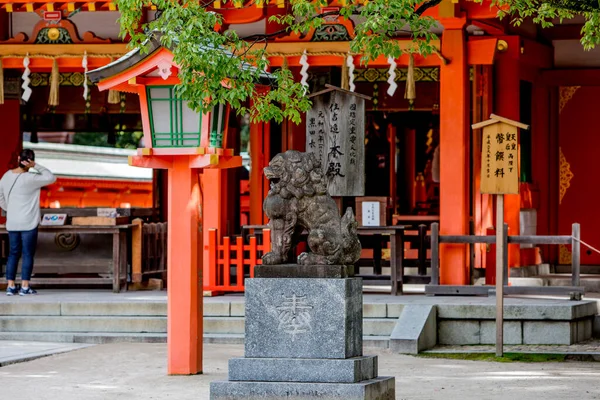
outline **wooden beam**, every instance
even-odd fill
[[[144,168],[165,169],[170,169],[173,165],[173,156],[129,156],[129,165],[132,166]]]
[[[283,42],[279,42],[269,43],[267,50],[267,56],[277,53],[279,55],[294,54],[298,53],[299,57],[304,50],[308,53],[309,57],[311,53],[327,53],[325,52],[340,53],[346,55],[350,50],[350,42],[346,41],[340,42]],[[398,42],[402,49],[410,49],[416,47],[416,45],[412,40],[406,39],[399,39]],[[440,40],[434,40],[430,42],[435,48],[440,49]]]
[[[467,56],[469,65],[493,65],[495,59],[497,48],[497,38],[469,38],[467,45],[468,51]]]
[[[95,55],[107,55],[111,57],[120,57],[128,52],[127,44],[123,43],[116,43],[114,44],[54,44],[50,46],[42,44],[20,45],[6,45],[0,46],[0,57],[12,56],[25,57],[28,53],[30,58],[34,58],[38,55],[49,56],[62,56],[67,59],[72,55],[83,55],[86,51],[89,59]]]

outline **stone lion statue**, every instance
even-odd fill
[[[305,230],[308,231],[308,244],[311,252],[301,254],[298,258],[298,264],[311,265],[354,265],[360,256],[361,246],[356,233],[357,225],[352,209],[348,208],[344,216],[340,218],[339,211],[336,204],[327,191],[327,182],[320,165],[314,154],[290,150],[284,153],[276,155],[264,170],[265,176],[270,182],[270,190],[263,204],[263,209],[270,220],[269,225],[272,232],[272,251],[262,256],[263,264],[268,265],[284,264],[288,262],[289,252],[295,238]]]

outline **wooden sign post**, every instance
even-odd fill
[[[365,99],[370,99],[369,97],[326,84],[327,89],[310,95],[314,105],[307,113],[306,151],[314,153],[322,168],[324,174],[328,179],[328,191],[331,196],[364,196],[365,178],[365,155],[364,151],[365,131]]]
[[[529,129],[527,125],[492,114],[489,120],[472,125],[472,129],[483,129],[481,179],[481,193],[488,194],[496,194],[497,203],[496,210],[496,339],[496,357],[503,357],[503,302],[504,266],[507,262],[507,256],[504,223],[504,194],[519,194],[519,145],[518,128]]]

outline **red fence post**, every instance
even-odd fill
[[[241,290],[239,291],[244,291],[244,252],[243,237],[236,237],[236,244],[235,248],[236,254],[235,258],[236,270],[236,289]]]
[[[229,287],[231,282],[230,278],[231,270],[231,244],[230,237],[223,237],[223,263],[222,267],[223,279],[223,283],[225,287]]]
[[[249,240],[250,244],[249,258],[250,272],[250,277],[254,279],[254,267],[256,266],[257,260],[257,253],[258,249],[256,237],[252,236]]]
[[[209,278],[208,285],[204,287],[204,290],[216,290],[217,261],[218,254],[217,233],[217,229],[209,229],[208,241],[209,263],[207,267],[209,271]]]

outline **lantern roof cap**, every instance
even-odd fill
[[[104,66],[88,72],[86,74],[92,82],[96,83],[100,81],[117,75],[143,61],[155,52],[164,47],[160,42],[160,33],[157,32],[152,34],[144,41],[140,47],[132,50],[118,59]],[[259,74],[259,79],[258,84],[273,86],[277,85],[274,75],[264,71]],[[255,67],[245,62],[241,68],[248,69],[256,69]],[[207,51],[210,47],[198,45],[199,51]],[[225,54],[233,54],[225,48],[219,49]],[[142,52],[142,48],[145,48],[146,52]]]

